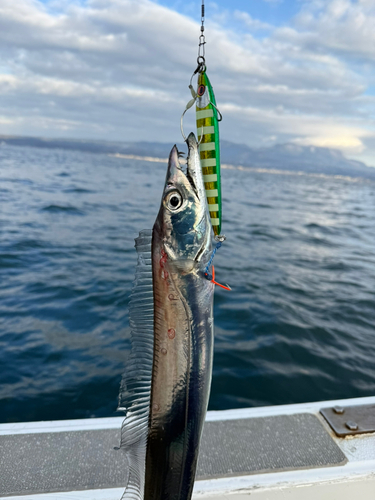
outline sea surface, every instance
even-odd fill
[[[140,230],[152,227],[159,207],[166,171],[165,163],[62,150],[1,146],[0,151],[0,422],[7,422],[115,416],[119,384],[129,350],[128,304],[136,261],[134,239]],[[215,287],[215,351],[210,410],[304,402],[375,395],[375,183],[361,179],[263,172],[247,169],[227,168],[222,170],[224,231],[228,239],[215,256],[216,279],[233,287],[231,292]]]

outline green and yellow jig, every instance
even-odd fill
[[[198,65],[191,78],[189,86],[192,98],[186,106],[181,118],[181,131],[185,141],[186,139],[183,129],[183,118],[187,110],[196,104],[196,123],[200,157],[205,186],[206,195],[213,229],[217,241],[221,239],[222,207],[220,169],[220,158],[219,123],[222,119],[222,116],[216,105],[215,97],[212,86],[206,72],[205,53],[204,16],[204,1],[202,1],[201,34],[199,38]],[[198,73],[197,91],[194,90],[192,83],[193,77]]]
[[[216,106],[215,96],[204,66],[199,73],[196,103],[196,122],[200,157],[209,211],[215,236],[220,236],[222,215],[221,190],[220,165],[219,121],[221,121],[221,115]]]
[[[222,245],[226,238],[221,232],[222,218],[222,207],[220,163],[219,123],[223,118],[217,107],[214,92],[211,84],[206,72],[205,53],[204,16],[204,0],[202,0],[201,29],[201,34],[199,38],[199,45],[197,61],[198,65],[191,78],[189,86],[192,98],[187,104],[185,109],[181,117],[181,132],[185,141],[187,140],[183,130],[183,119],[186,111],[196,104],[196,121],[200,160],[208,205],[212,225],[215,236],[216,244],[209,261],[205,269],[204,274],[205,278],[211,281],[215,284],[227,290],[232,290],[228,285],[223,285],[215,281],[215,271],[212,262],[217,251]],[[198,74],[197,90],[195,90],[192,83],[193,77]]]

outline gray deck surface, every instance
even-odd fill
[[[31,434],[5,435],[0,437],[0,495],[4,496],[90,489],[124,487],[127,479],[126,462],[123,452],[114,450],[119,443],[120,430],[103,430],[77,431]],[[301,414],[209,422],[205,424],[198,467],[197,479],[221,477],[225,476],[339,465],[346,463],[346,458],[315,415],[301,413]]]

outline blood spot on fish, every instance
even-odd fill
[[[162,354],[165,355],[167,354],[167,349],[166,348],[162,348],[161,351]]]
[[[169,274],[166,270],[162,270],[162,271],[161,275],[164,280],[167,280],[169,276]]]
[[[166,252],[162,249],[161,252],[160,266],[163,268],[166,262],[167,262],[168,256]]]
[[[152,406],[152,408],[154,411],[158,411],[160,408],[160,406],[156,403],[155,402]]]
[[[169,329],[168,330],[168,335],[169,339],[174,339],[175,337],[175,329],[171,328]]]

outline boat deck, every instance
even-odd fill
[[[332,499],[332,487],[336,495],[343,487],[341,498],[360,490],[362,500],[375,500],[375,432],[342,438],[337,437],[319,412],[321,408],[338,405],[352,405],[375,404],[375,397],[352,400],[212,412],[207,413],[201,447],[194,496],[219,499],[230,493],[240,499],[249,497],[263,499],[300,498],[304,487],[304,498]],[[0,425],[0,499],[23,500],[120,500],[127,479],[127,464],[123,451],[114,449],[119,445],[122,417],[98,419],[8,424]]]

